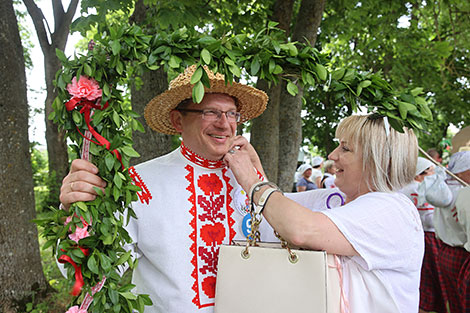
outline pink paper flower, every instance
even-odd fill
[[[74,233],[69,235],[68,237],[72,240],[78,243],[79,240],[87,237],[90,236],[90,235],[87,230],[89,225],[84,219],[83,217],[80,217],[82,223],[84,227],[76,227],[75,231]],[[70,217],[67,217],[65,222],[64,225],[66,225],[70,223],[73,217],[72,216],[68,216]],[[71,231],[71,227],[70,226],[69,231]]]
[[[70,308],[69,309],[66,313],[87,313],[87,310],[85,309],[81,309],[77,306],[74,306]]]
[[[81,239],[85,238],[89,236],[89,234],[87,230],[87,227],[82,228],[78,227],[77,226],[74,233],[69,235],[69,238],[74,241],[78,243],[80,239]]]
[[[80,98],[84,98],[88,100],[93,101],[102,96],[102,91],[99,87],[98,83],[95,79],[84,76],[80,76],[78,83],[77,78],[73,76],[72,83],[67,85],[67,90],[72,97]]]

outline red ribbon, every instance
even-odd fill
[[[81,266],[76,264],[72,259],[71,257],[65,254],[63,254],[58,258],[58,262],[61,263],[66,264],[64,263],[69,263],[74,267],[75,271],[75,281],[74,285],[70,294],[74,296],[78,296],[79,295],[84,284],[84,282],[81,270]],[[85,249],[79,246],[78,248],[83,252],[86,257],[89,253],[89,249]],[[66,252],[65,250],[61,249],[61,251]]]
[[[101,146],[105,146],[107,150],[110,150],[110,143],[107,139],[102,136],[92,127],[90,123],[92,119],[91,116],[91,109],[105,110],[109,105],[107,101],[103,106],[91,101],[81,98],[74,97],[69,101],[65,105],[67,110],[70,111],[80,106],[82,106],[79,112],[84,115],[84,116],[88,129],[92,134],[98,141],[98,142],[92,140],[83,135],[77,127],[78,131],[85,140],[88,140],[96,144]],[[114,154],[121,164],[123,169],[124,169],[121,156],[118,150],[114,149],[115,150],[109,151]]]

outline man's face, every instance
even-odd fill
[[[202,157],[211,160],[220,160],[229,150],[232,140],[236,133],[237,124],[236,121],[229,122],[226,115],[222,114],[219,120],[215,121],[210,121],[203,119],[202,113],[192,112],[186,112],[172,111],[170,116],[172,120],[173,125],[177,131],[181,133],[185,146]],[[186,109],[194,109],[199,110],[210,109],[219,110],[224,112],[237,110],[234,99],[226,94],[206,94],[200,104],[191,103]]]

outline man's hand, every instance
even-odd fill
[[[97,194],[93,187],[99,187],[104,193],[104,187],[106,187],[106,182],[99,177],[97,167],[90,162],[81,159],[77,159],[72,162],[69,174],[64,178],[62,184],[60,192],[60,201],[65,208],[68,210],[71,204],[79,201],[91,201],[95,199]]]

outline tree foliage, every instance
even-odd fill
[[[446,134],[450,123],[460,126],[470,123],[468,112],[470,107],[469,99],[468,68],[469,35],[467,30],[470,25],[470,4],[466,1],[444,1],[440,0],[426,1],[390,1],[385,5],[379,1],[338,1],[327,2],[319,41],[325,50],[331,53],[333,67],[346,66],[361,70],[382,71],[385,79],[396,89],[410,89],[421,87],[430,104],[434,119],[425,128],[426,136],[420,137],[420,142],[425,148],[437,145]],[[310,132],[310,136],[321,138],[321,133]],[[325,100],[319,100],[323,105]]]

